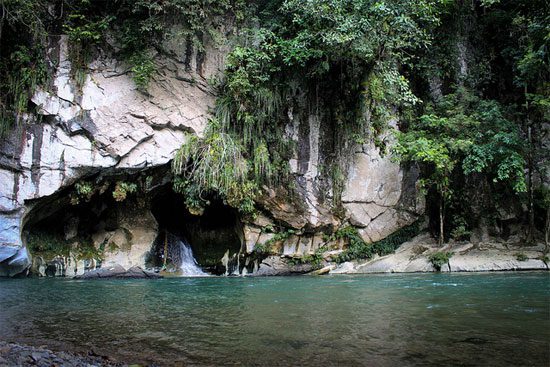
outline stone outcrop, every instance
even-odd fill
[[[416,186],[418,174],[414,169],[405,170],[398,164],[392,161],[390,156],[381,156],[380,151],[373,144],[364,146],[362,150],[355,153],[346,184],[342,199],[343,205],[349,215],[350,224],[360,228],[359,233],[365,242],[369,243],[378,241],[386,237],[400,228],[413,223],[423,214],[425,203]]]
[[[158,233],[158,225],[149,208],[148,203],[137,201],[126,202],[117,208],[118,214],[117,228],[113,230],[106,229],[105,223],[100,223],[98,227],[98,231],[93,235],[94,245],[99,248],[103,243],[109,249],[104,252],[104,258],[102,262],[102,266],[109,266],[120,265],[127,268],[137,266],[142,266],[146,263],[146,258]]]
[[[450,243],[440,248],[429,234],[423,234],[410,241],[403,244],[395,253],[381,257],[376,257],[368,261],[360,261],[348,262],[341,264],[329,272],[333,274],[395,273],[424,272],[432,272],[436,270],[430,261],[429,256],[437,252],[452,252],[449,262],[441,267],[441,272],[472,272],[526,270],[548,270],[548,265],[543,261],[544,245],[530,246],[520,246],[516,244],[492,242],[475,244],[469,243]]]
[[[322,240],[322,234],[331,232],[343,224],[349,223],[359,229],[359,233],[365,242],[369,243],[379,241],[399,229],[413,223],[423,215],[425,208],[424,198],[417,185],[419,172],[413,168],[404,167],[392,160],[390,155],[383,155],[373,142],[361,145],[350,155],[341,200],[344,211],[343,215],[335,216],[332,199],[332,192],[327,185],[327,174],[321,171],[320,167],[330,159],[321,147],[324,133],[318,117],[311,116],[305,121],[300,122],[298,116],[292,116],[288,132],[290,138],[295,140],[298,147],[290,164],[292,172],[295,178],[296,188],[292,193],[286,187],[266,188],[260,203],[266,214],[245,226],[245,241],[248,252],[269,240],[274,235],[265,229],[281,223],[295,230],[295,235],[289,237],[280,243],[279,254],[290,257],[297,257],[312,254],[324,245],[333,250],[342,248],[343,243],[330,243]]]
[[[0,275],[15,275],[30,266],[29,255],[20,238],[25,216],[39,199],[50,196],[79,180],[94,174],[110,174],[120,172],[141,170],[167,164],[184,141],[185,132],[202,134],[214,96],[205,79],[223,66],[223,59],[214,49],[208,53],[211,57],[192,69],[182,61],[185,57],[170,59],[156,57],[159,73],[154,76],[147,95],[138,91],[123,63],[104,57],[90,65],[90,72],[80,92],[71,78],[71,64],[68,58],[66,37],[60,37],[51,49],[52,57],[59,62],[51,90],[37,92],[32,99],[40,114],[40,123],[30,123],[15,131],[0,144]],[[178,49],[172,48],[173,55],[185,55],[185,44]]]

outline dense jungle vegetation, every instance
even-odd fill
[[[537,233],[548,233],[550,222],[548,181],[548,124],[550,113],[550,4],[543,0],[421,0],[417,1],[377,0],[134,0],[0,0],[0,132],[4,135],[13,128],[32,121],[34,105],[29,100],[38,85],[46,89],[55,65],[46,52],[53,36],[68,34],[75,83],[82,85],[89,62],[103,52],[111,52],[125,61],[137,87],[145,93],[150,79],[156,73],[155,58],[163,54],[162,41],[176,36],[201,51],[206,39],[231,45],[224,76],[210,82],[218,89],[218,101],[204,138],[191,137],[174,158],[175,190],[185,194],[188,208],[195,213],[201,213],[213,192],[246,215],[255,215],[255,200],[265,186],[288,185],[292,183],[288,162],[295,148],[285,129],[292,114],[318,113],[333,131],[331,155],[324,159],[323,173],[329,178],[334,213],[341,214],[340,200],[347,163],[354,146],[373,141],[383,154],[390,154],[404,165],[417,165],[421,171],[421,184],[427,196],[432,231],[441,241],[468,238],[473,229],[494,223],[503,211],[513,212],[527,228],[527,241],[533,241]],[[231,25],[233,32],[220,32],[221,25]]]

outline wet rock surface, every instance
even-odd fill
[[[95,355],[92,351],[86,355],[82,355],[66,352],[56,352],[43,348],[4,342],[0,342],[0,367],[6,367],[19,366],[23,367],[28,366],[49,367],[53,366],[74,367],[93,367],[95,366],[116,367],[128,366],[125,364],[110,361],[108,357]]]
[[[78,280],[99,279],[128,278],[126,279],[156,279],[164,277],[159,274],[153,272],[147,271],[138,266],[134,266],[127,270],[119,265],[114,265],[109,267],[96,269],[77,276],[73,278]]]

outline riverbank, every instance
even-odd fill
[[[548,256],[545,252],[545,244],[538,244],[530,246],[518,244],[499,242],[485,242],[479,243],[461,242],[449,243],[440,247],[427,233],[401,245],[394,253],[382,257],[377,256],[367,261],[358,261],[346,262],[330,268],[330,274],[398,273],[434,272],[438,271],[430,259],[434,254],[447,254],[449,261],[441,266],[440,272],[478,272],[501,271],[534,270],[549,270],[548,263]]]
[[[124,367],[129,365],[113,362],[108,357],[95,355],[90,351],[87,355],[81,355],[65,351],[55,352],[49,349],[42,347],[36,347],[27,345],[0,341],[0,366],[16,366],[25,367],[29,366],[48,367],[54,366],[73,367],[93,367],[97,366],[108,367]]]

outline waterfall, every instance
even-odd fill
[[[183,276],[208,276],[208,274],[202,271],[202,269],[198,266],[197,262],[194,257],[192,250],[189,244],[184,241],[178,238],[177,243],[179,245],[180,253],[181,264],[180,269],[182,270]]]

